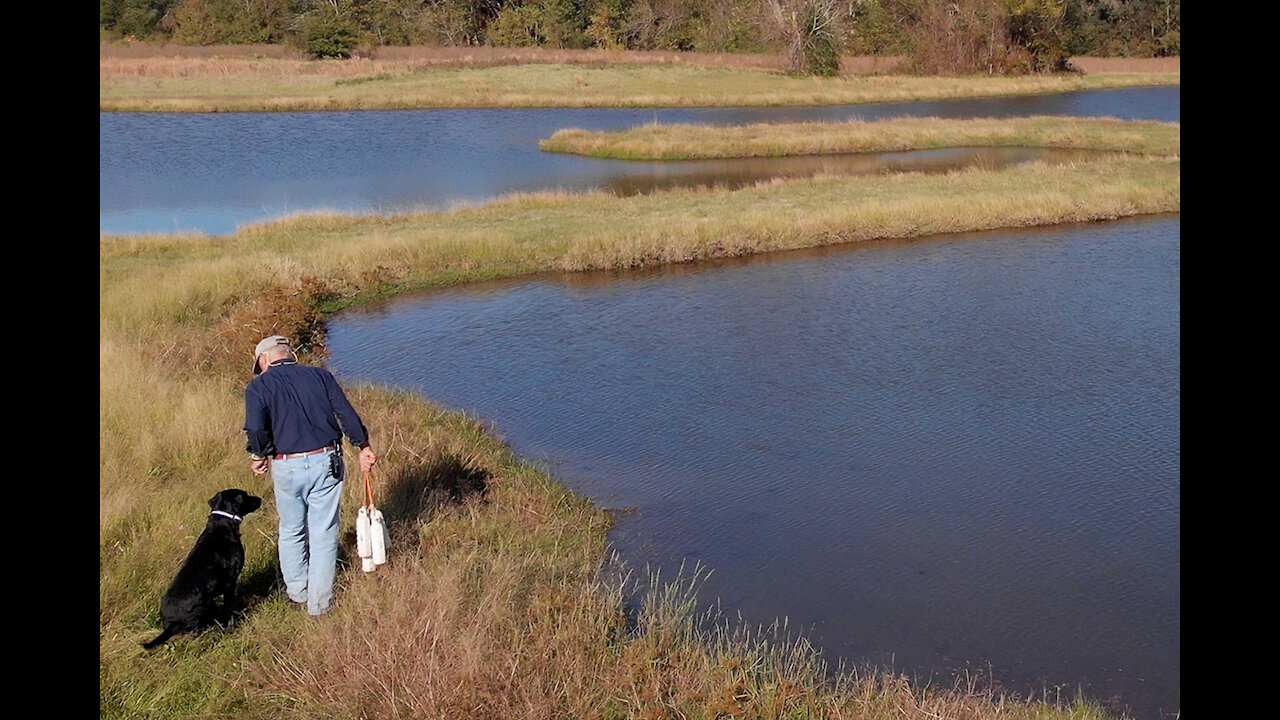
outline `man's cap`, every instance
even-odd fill
[[[262,354],[267,352],[273,348],[279,346],[284,346],[292,350],[289,341],[285,336],[276,335],[264,338],[257,345],[254,352],[253,371],[254,375],[260,374],[261,369],[258,361]]]

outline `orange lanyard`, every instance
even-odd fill
[[[365,495],[365,506],[371,510],[374,508],[374,498],[370,471],[366,471],[363,475]]]

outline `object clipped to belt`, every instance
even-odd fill
[[[389,546],[389,534],[382,514],[376,507],[374,503],[371,474],[367,470],[364,474],[365,504],[359,509],[356,526],[357,552],[362,561],[363,572],[371,572],[387,562],[387,550]]]

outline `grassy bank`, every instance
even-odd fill
[[[478,67],[519,64],[561,64],[594,65],[637,64],[646,65],[686,65],[743,69],[786,70],[786,59],[778,53],[718,53],[668,50],[621,50],[480,46],[379,46],[358,54],[358,58],[373,61],[380,70],[402,70],[432,67]],[[274,59],[307,62],[309,57],[301,49],[279,44],[183,45],[142,41],[100,42],[100,58],[105,61],[143,60],[160,63],[201,59],[215,61],[238,59]],[[1180,73],[1180,57],[1103,57],[1077,56],[1069,59],[1071,69],[1087,74],[1108,73]],[[890,72],[900,67],[906,56],[845,55],[841,59],[841,72],[847,74],[876,74]]]
[[[1095,149],[1149,154],[1176,155],[1180,147],[1180,125],[1175,123],[1131,122],[1101,118],[1030,117],[1006,119],[943,120],[935,118],[902,118],[871,122],[763,124],[727,127],[653,124],[621,131],[592,131],[564,128],[539,144],[544,151],[617,159],[664,160],[741,157],[761,157],[862,152],[889,152],[954,147],[1008,146]]]
[[[734,192],[674,191],[620,199],[603,192],[583,194],[542,193],[518,196],[475,208],[382,217],[312,216],[253,226],[227,238],[140,237],[102,240],[103,293],[130,307],[130,312],[103,321],[149,325],[176,317],[206,317],[224,310],[228,281],[234,279],[244,292],[305,274],[320,278],[342,297],[548,270],[569,271],[640,266],[862,240],[1101,219],[1179,210],[1179,163],[1176,159],[1113,156],[1072,166],[1031,165],[999,172],[968,171],[938,176],[908,174],[886,177],[825,177],[803,182],[772,182]]]
[[[862,240],[1107,218],[1180,210],[1180,173],[1175,151],[1167,156],[1112,156],[1074,165],[1035,164],[1010,170],[773,182],[741,190],[674,191],[628,198],[548,193],[512,197],[474,208],[387,217],[305,216],[246,228],[229,237],[143,236],[100,238],[100,713],[101,717],[396,718],[794,718],[1103,718],[1104,712],[1084,702],[1070,709],[992,696],[975,687],[925,688],[874,670],[831,677],[821,658],[800,643],[722,623],[714,633],[700,629],[685,583],[647,594],[638,613],[626,608],[627,574],[605,552],[609,514],[576,497],[543,471],[516,458],[483,423],[438,409],[420,397],[373,386],[352,389],[381,454],[379,504],[392,522],[392,562],[370,576],[345,567],[334,611],[313,623],[285,599],[276,583],[274,508],[268,479],[251,476],[243,449],[241,392],[248,379],[249,347],[274,331],[299,339],[309,361],[323,359],[324,318],[341,307],[414,289],[541,272],[636,267]],[[245,519],[247,615],[234,629],[178,639],[153,655],[137,646],[158,631],[158,599],[207,516],[206,498],[225,487],[242,487],[265,497],[263,510]],[[348,486],[343,525],[350,529],[359,493]]]
[[[819,105],[1056,93],[1077,90],[1180,83],[1179,72],[1120,72],[1012,77],[931,78],[900,75],[845,75],[833,78],[796,78],[771,69],[667,63],[580,64],[561,62],[463,66],[399,60],[366,59],[310,61],[270,57],[195,58],[189,57],[100,57],[100,111],[152,111],[181,112],[510,107],[675,107]]]
[[[367,60],[379,71],[417,70],[434,67],[468,68],[523,64],[618,65],[684,65],[744,69],[785,70],[785,58],[780,54],[583,49],[539,47],[456,46],[380,46],[359,54],[357,60]],[[306,53],[299,49],[281,45],[230,45],[196,46],[136,42],[100,44],[100,55],[105,67],[157,67],[197,59],[220,61],[239,59],[272,59],[297,61],[300,66],[310,64]],[[841,63],[842,73],[865,74],[889,71],[901,64],[903,56],[845,56]],[[1180,58],[1125,58],[1121,65],[1109,64],[1106,72],[1179,72]],[[329,63],[323,67],[328,72],[342,67],[343,63]],[[1078,58],[1081,63],[1093,67],[1094,58]],[[148,61],[142,64],[127,61]]]

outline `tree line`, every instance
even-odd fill
[[[100,0],[100,29],[103,40],[130,38],[193,45],[248,44],[288,44],[319,57],[341,57],[389,45],[546,47],[715,52],[785,52],[793,72],[835,75],[842,54],[907,56],[909,68],[924,73],[1013,73],[1064,70],[1071,55],[1150,57],[1180,55],[1180,0]]]

